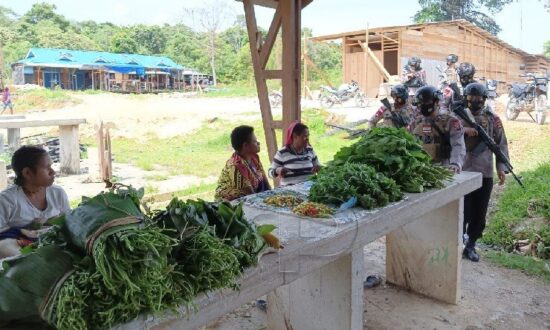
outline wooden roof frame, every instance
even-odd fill
[[[520,48],[516,48],[505,42],[487,31],[468,21],[463,19],[458,20],[454,20],[438,22],[433,22],[417,24],[392,26],[373,28],[369,28],[369,37],[386,33],[387,32],[396,32],[406,30],[415,30],[422,29],[429,26],[447,26],[452,25],[461,27],[495,43],[511,51],[519,54],[523,56],[533,56]],[[340,39],[344,37],[365,37],[365,30],[359,30],[357,31],[353,31],[322,36],[312,37],[311,40],[320,41],[326,41]]]

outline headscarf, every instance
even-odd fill
[[[286,132],[285,146],[288,146],[292,144],[293,142],[293,137],[292,137],[295,126],[300,122],[296,120],[297,121],[292,122],[287,129]]]

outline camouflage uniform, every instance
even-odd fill
[[[414,96],[417,90],[421,87],[426,85],[426,73],[424,69],[417,70],[407,65],[403,68],[401,82],[402,80],[402,84],[407,86],[409,90],[409,96],[415,97]],[[415,74],[416,78],[410,79],[407,75],[411,73]]]
[[[418,115],[412,128],[412,133],[422,141],[424,150],[432,157],[434,163],[438,163],[442,165],[454,165],[461,169],[462,168],[466,151],[464,140],[464,130],[461,121],[453,115],[445,114],[438,114],[435,118]]]
[[[400,108],[396,110],[395,108],[395,104],[392,104],[392,109],[388,109],[382,105],[375,114],[370,118],[368,123],[370,128],[375,127],[395,127],[393,120],[392,112],[395,112],[396,114],[401,116],[406,124],[406,128],[409,128],[413,118],[414,114],[413,109],[411,105],[407,103]],[[382,123],[378,124],[381,120],[382,120]]]
[[[446,67],[444,73],[446,78],[446,82],[448,85],[453,83],[457,83],[460,81],[458,76],[456,63],[455,65],[454,63]]]
[[[493,185],[493,153],[481,139],[479,135],[477,136],[465,136],[466,149],[467,151],[463,168],[464,171],[479,172],[483,175],[482,187],[466,195],[464,201],[464,232],[468,234],[470,246],[474,246],[477,239],[481,238],[486,222],[486,214]],[[500,120],[499,116],[491,111],[490,107],[486,106],[476,115],[471,114],[475,120],[487,133],[495,142],[508,158],[508,152],[507,141],[501,119]],[[505,165],[497,161],[496,166],[497,171],[506,171],[507,169]],[[471,127],[466,123],[464,123],[465,127]]]

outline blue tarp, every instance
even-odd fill
[[[113,71],[125,74],[129,74],[130,73],[135,74],[141,76],[145,75],[145,67],[132,65],[105,65],[106,68]]]

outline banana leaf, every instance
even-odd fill
[[[94,197],[86,199],[75,209],[66,215],[65,228],[65,232],[70,242],[84,252],[91,254],[91,246],[99,231],[107,229],[106,226],[114,220],[133,218],[135,219],[126,223],[122,223],[119,225],[126,225],[133,223],[137,225],[143,217],[143,215],[130,196],[122,196],[112,192],[98,194]]]
[[[48,245],[40,248],[33,252],[12,260],[4,262],[4,270],[0,275],[0,320],[5,321],[17,320],[33,318],[40,316],[42,308],[45,306],[53,288],[64,275],[71,271],[76,260],[74,256],[54,245]]]

